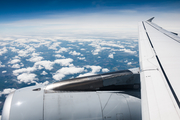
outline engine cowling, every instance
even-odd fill
[[[13,92],[9,94],[5,102],[2,114],[2,120],[56,120],[56,119],[65,120],[73,119],[74,120],[89,120],[93,119],[98,120],[141,120],[141,110],[140,89],[139,74],[136,72],[134,73],[128,70],[124,70],[126,71],[121,71],[93,76],[78,78],[62,81],[45,86],[33,86],[20,89]]]

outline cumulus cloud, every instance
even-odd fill
[[[83,48],[79,49],[82,50],[86,50]]]
[[[61,42],[56,42],[54,43],[50,46],[47,48],[50,49],[57,50],[57,46],[58,48],[60,43],[61,45]]]
[[[124,49],[126,48],[120,50],[123,51],[127,53],[133,54],[138,53],[136,51],[132,51],[129,49]]]
[[[133,62],[128,62],[127,65],[131,65],[132,63]]]
[[[39,56],[39,53],[37,53],[33,52],[32,54],[33,58],[35,56]]]
[[[43,67],[48,70],[52,70],[53,68],[54,62],[52,62],[48,60],[49,61],[46,60],[44,61],[39,61],[34,64],[34,67],[40,69],[44,68]]]
[[[34,56],[29,59],[25,59],[28,61],[33,62],[37,62],[42,60],[44,58],[40,56]]]
[[[57,59],[53,62],[59,64],[62,66],[71,66],[73,65],[69,63],[73,62],[73,59],[69,58],[65,59]]]
[[[86,66],[86,68],[91,68],[92,69],[92,73],[96,73],[100,71],[101,69],[101,67],[99,66],[88,66],[90,65]]]
[[[102,72],[108,72],[110,71],[106,68],[104,68],[103,67]]]
[[[76,57],[80,60],[85,60],[85,57]]]
[[[126,63],[129,61],[127,60],[123,61]]]
[[[10,43],[6,42],[2,41],[4,42],[0,42],[0,46],[5,46],[9,44]]]
[[[98,55],[100,51],[101,52],[103,50],[108,49],[112,49],[109,47],[101,47],[100,45],[96,45],[96,49],[91,51],[93,55]]]
[[[48,85],[49,83],[49,81],[46,81],[42,84],[44,85]]]
[[[18,51],[18,55],[22,57],[26,57],[30,55],[30,53],[34,52],[36,50],[32,47],[28,46],[26,46],[26,49],[23,49]]]
[[[26,46],[27,51],[26,49],[26,51],[31,52],[35,51],[35,48],[28,46]]]
[[[0,56],[3,56],[1,55],[8,52],[8,51],[6,47],[2,47],[4,48],[0,49]]]
[[[6,66],[1,64],[3,63],[0,61],[0,68],[3,67],[4,67]]]
[[[101,41],[103,42],[99,43],[100,45],[105,46],[109,46],[113,47],[124,48],[124,46],[122,45],[116,44],[118,43],[114,43],[111,41]]]
[[[77,55],[77,56],[81,55],[81,53],[74,51],[70,51],[69,54],[73,55]]]
[[[16,90],[17,89],[11,88],[7,88],[5,89],[1,92],[0,90],[0,98],[2,95],[6,95]]]
[[[33,67],[23,68],[15,70],[13,72],[14,75],[17,76],[22,73],[28,73],[28,74],[37,70],[39,70],[45,68],[47,70],[51,70],[53,69],[53,65],[56,64],[60,64],[62,66],[73,66],[73,64],[71,62],[74,60],[70,58],[66,58],[68,59],[57,59],[54,61],[53,62],[45,60],[46,61],[41,61],[35,62]],[[17,63],[17,66],[16,64],[11,67],[16,68],[20,67]]]
[[[112,53],[110,53],[108,57],[113,59],[114,57]]]
[[[43,75],[47,75],[48,73],[44,71],[40,74]]]
[[[90,73],[81,74],[77,77],[83,77],[95,75],[96,74],[92,72],[88,72]]]
[[[57,54],[53,56],[56,56],[54,57],[61,58],[65,58],[65,57],[59,54]]]
[[[2,71],[2,73],[6,73],[8,71]]]
[[[12,71],[14,72],[12,73],[16,76],[17,76],[21,73],[28,73],[32,72],[36,70],[36,68],[32,67],[27,67],[29,68],[24,68]]]
[[[20,65],[19,64],[15,64],[11,67],[14,68],[20,68]]]
[[[17,49],[14,47],[9,47],[9,50],[10,48],[12,52],[16,52],[20,50],[18,49]]]
[[[19,52],[18,50],[18,55],[22,57],[27,57],[29,52],[28,51],[20,50]]]
[[[49,81],[46,81],[42,83],[36,83],[36,85],[48,85],[49,83]]]
[[[111,49],[111,50],[115,48],[113,47],[120,48],[124,48],[124,46],[117,42],[112,41],[108,41],[98,40],[96,41],[94,41],[90,44],[89,45],[93,47],[96,47],[94,48],[96,49],[91,51],[93,55],[98,55],[100,51],[101,52],[102,50],[106,50]]]
[[[37,62],[43,60],[41,59],[45,59],[43,57],[39,56],[39,53],[36,53],[34,52],[30,55],[33,56],[29,59],[25,59],[28,61],[33,62]]]
[[[60,80],[66,76],[66,75],[75,74],[79,73],[84,72],[84,68],[74,67],[75,66],[71,67],[64,67],[58,70],[53,76],[54,79],[56,80]]]
[[[94,75],[101,70],[101,67],[99,66],[91,66],[89,65],[84,67],[89,68],[91,68],[92,71],[88,73],[82,74],[81,74],[77,77],[82,77],[87,76]]]
[[[23,73],[19,75],[18,74],[17,78],[19,81],[18,82],[22,83],[20,82],[29,83],[37,83],[33,80],[38,80],[36,77],[35,79],[36,75],[35,74],[29,73]]]
[[[11,64],[14,64],[20,62],[22,60],[18,59],[14,59],[8,62]]]
[[[57,51],[54,52],[57,53],[68,52],[69,48],[65,48],[63,47],[61,48]]]

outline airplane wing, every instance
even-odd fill
[[[139,23],[139,49],[140,73],[141,83],[142,115],[142,120],[180,120],[180,37],[178,37],[177,33],[170,32],[165,30],[152,22],[153,18]]]

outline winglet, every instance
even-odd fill
[[[146,21],[152,22],[152,20],[156,17],[153,17],[149,19]]]

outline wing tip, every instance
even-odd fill
[[[152,20],[156,17],[153,17],[149,19],[146,21],[152,22]]]

